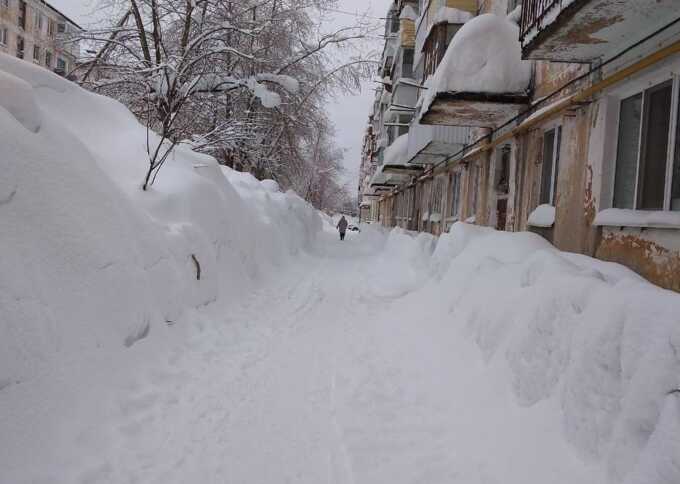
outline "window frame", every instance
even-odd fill
[[[454,222],[460,220],[461,200],[462,174],[462,170],[458,169],[451,172],[449,176],[447,192],[449,197],[447,201],[447,220]]]
[[[563,126],[559,121],[550,125],[546,126],[542,132],[541,157],[541,174],[539,192],[539,204],[547,203],[549,205],[556,206],[557,185],[559,173],[560,154],[562,143]],[[545,156],[545,147],[546,135],[551,132],[555,132],[554,137],[551,161],[551,177],[547,202],[543,202],[543,184]]]
[[[663,78],[656,78],[642,86],[627,91],[616,96],[617,109],[616,116],[616,140],[614,146],[614,158],[611,182],[611,188],[610,207],[615,208],[621,208],[614,205],[614,195],[616,191],[616,175],[618,166],[619,132],[621,124],[621,108],[622,102],[637,95],[641,95],[641,119],[638,134],[638,147],[636,156],[635,177],[633,192],[633,207],[628,210],[643,211],[673,211],[671,205],[674,160],[676,153],[676,144],[678,140],[678,117],[680,113],[680,76],[674,73]],[[646,127],[648,126],[647,111],[648,93],[659,90],[667,83],[671,83],[671,101],[667,151],[666,158],[663,200],[661,209],[646,209],[640,207],[642,187],[640,183],[640,171],[642,167],[642,158],[645,146]]]
[[[6,47],[8,46],[8,34],[9,32],[7,27],[0,27],[0,45],[2,45]]]

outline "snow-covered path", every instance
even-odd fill
[[[93,361],[97,371],[73,367],[20,387],[2,402],[12,411],[3,422],[3,430],[15,431],[18,437],[2,460],[17,465],[2,482],[131,483],[450,483],[542,482],[565,483],[598,481],[562,439],[554,408],[537,405],[528,410],[506,404],[508,387],[486,366],[474,346],[457,342],[446,321],[428,315],[427,306],[411,303],[401,281],[381,281],[390,274],[358,235],[342,244],[328,236],[315,254],[301,255],[292,265],[230,311],[219,324],[197,313],[195,329],[168,328],[184,334],[161,342],[168,349],[149,358],[150,346],[160,344],[151,337],[133,346],[128,362]],[[43,405],[22,408],[17,402],[43,398]],[[32,428],[11,428],[11,421],[35,424]]]

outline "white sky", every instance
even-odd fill
[[[344,161],[347,180],[350,184],[351,193],[354,194],[358,180],[358,175],[361,158],[361,149],[362,137],[366,126],[368,113],[373,99],[375,84],[365,83],[361,92],[355,95],[346,95],[340,96],[331,103],[328,108],[329,114],[336,127],[336,137],[338,145],[346,150]],[[338,0],[338,10],[350,12],[368,13],[373,17],[384,17],[392,0]],[[340,26],[352,23],[355,18],[349,15],[337,14],[335,23]],[[377,50],[382,50],[382,40],[375,38],[372,47]]]
[[[360,161],[362,136],[366,125],[368,113],[373,96],[373,84],[365,83],[361,92],[355,95],[345,95],[339,96],[330,103],[328,107],[329,115],[336,128],[336,139],[339,146],[347,150],[345,154],[344,163],[346,170],[346,177],[353,194],[358,178],[358,173]],[[98,0],[47,0],[53,5],[82,26],[86,28]],[[337,10],[360,14],[368,13],[372,17],[384,17],[392,0],[338,0]],[[350,25],[357,19],[352,15],[337,13],[332,23],[336,28],[346,25]],[[382,47],[382,41],[378,38],[374,38],[372,48],[379,51]]]

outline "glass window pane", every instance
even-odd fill
[[[643,152],[641,159],[639,191],[639,208],[663,210],[669,136],[672,87],[673,83],[669,82],[646,91],[643,133],[644,137]]]
[[[675,149],[672,173],[671,200],[670,203],[670,210],[680,210],[680,109],[678,112],[678,122],[676,129]]]
[[[621,101],[619,121],[619,127],[613,203],[614,208],[625,208],[630,209],[634,208],[637,161],[640,141],[639,139],[642,103],[642,93]]]
[[[553,161],[553,157],[555,146],[555,130],[553,129],[544,133],[543,146],[542,168],[541,183],[541,188],[539,200],[539,204],[550,204],[551,202],[550,198],[552,175]]]

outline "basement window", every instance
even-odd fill
[[[678,121],[677,82],[669,80],[622,100],[620,106],[617,151],[614,184],[613,207],[620,209],[653,210],[680,210],[680,137],[678,131]]]

